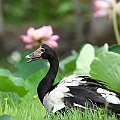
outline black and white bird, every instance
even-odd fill
[[[53,85],[55,79],[58,71],[59,64],[57,56],[54,50],[47,45],[45,44],[42,45],[42,46],[32,53],[25,57],[30,59],[28,62],[34,61],[40,59],[46,59],[49,61],[50,65],[49,71],[48,71],[46,75],[40,82],[37,88],[38,96],[40,100],[44,106],[46,108],[54,113],[63,109],[67,106],[70,107],[75,107],[83,109],[85,109],[87,103],[88,108],[92,108],[95,106],[105,107],[106,106],[112,110],[118,113],[120,113],[120,93],[107,89],[104,85],[98,81],[87,76],[71,75],[67,77],[64,77],[60,82],[55,85]]]

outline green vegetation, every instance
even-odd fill
[[[107,113],[104,109],[99,109],[92,112],[91,110],[87,110],[86,108],[85,112],[80,111],[75,109],[68,110],[68,111],[62,114],[58,112],[56,115],[52,113],[45,111],[47,110],[43,107],[38,98],[37,98],[31,94],[29,94],[23,98],[19,98],[17,95],[15,100],[15,97],[13,100],[11,97],[7,96],[8,99],[6,99],[2,97],[0,102],[0,106],[3,106],[1,107],[0,108],[0,114],[7,114],[11,115],[8,117],[9,119],[4,119],[6,120],[10,120],[10,117],[11,116],[12,116],[12,120],[45,120],[43,119],[50,120],[61,120],[59,119],[66,120],[99,120],[108,120],[108,119],[112,120],[116,120],[114,113],[113,115],[112,113],[109,117]],[[1,117],[0,119],[1,120]]]
[[[73,10],[72,1],[66,0],[54,0],[50,1],[48,0],[44,1],[32,0],[12,0],[6,1],[8,0],[3,0],[2,3],[3,13],[5,22],[10,23],[20,23],[28,21],[31,22],[40,22],[38,23],[45,21],[54,21],[58,20],[62,17],[63,18],[69,16],[73,14]],[[32,15],[32,19],[31,17]]]
[[[92,111],[87,109],[83,112],[78,110],[73,109],[71,114],[71,110],[67,111],[64,116],[60,113],[57,113],[57,115],[47,112],[40,102],[37,97],[36,89],[39,82],[45,75],[48,69],[48,67],[47,62],[43,62],[42,60],[35,61],[30,64],[29,65],[25,59],[24,59],[26,54],[28,54],[28,50],[27,52],[23,54],[20,61],[16,64],[16,68],[11,74],[9,70],[4,69],[0,69],[0,83],[2,83],[0,86],[0,90],[2,91],[0,95],[1,103],[0,101],[1,106],[0,110],[0,114],[7,114],[12,116],[14,120],[33,120],[44,119],[45,115],[47,114],[47,115],[46,119],[50,120],[51,119],[66,119],[64,120],[71,119],[76,119],[74,120],[80,119],[87,120],[88,118],[92,120],[97,120],[95,119],[104,120],[112,119],[115,120],[115,116],[112,112],[110,116],[105,111],[105,109],[100,109]],[[105,83],[107,87],[113,90],[120,92],[119,86],[120,82],[119,78],[120,72],[120,56],[119,52],[120,50],[120,46],[118,45],[110,46],[110,47],[106,44],[100,48],[89,44],[85,44],[78,52],[73,51],[71,56],[68,57],[61,61],[60,62],[60,66],[58,74],[56,78],[55,83],[59,81],[66,75],[76,73],[74,74],[88,75],[99,80],[101,80]],[[4,92],[15,92],[13,93],[6,93]],[[38,67],[33,67],[36,66]],[[23,97],[18,97],[21,96]]]

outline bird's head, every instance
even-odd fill
[[[56,55],[55,54],[54,50],[47,45],[45,44],[42,45],[42,46],[32,53],[26,56],[25,58],[31,59],[27,61],[30,62],[40,59],[48,59],[52,57],[54,56],[52,55]]]

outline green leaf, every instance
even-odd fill
[[[45,61],[41,60],[37,60],[30,63],[27,63],[27,59],[26,61],[25,56],[31,53],[32,52],[34,51],[28,51],[23,54],[19,63],[18,64],[17,62],[16,69],[13,74],[18,77],[23,77],[21,78],[25,79],[32,74],[40,70],[41,69],[48,67],[47,66]]]
[[[25,85],[28,90],[32,93],[36,94],[36,90],[39,83],[44,77],[46,74],[48,70],[49,69],[43,69],[35,73],[28,77],[25,81]],[[61,77],[59,73],[58,74],[56,78],[55,83],[59,82],[61,79]]]
[[[90,67],[90,65],[95,56],[95,51],[94,47],[90,44],[85,44],[81,50],[76,61],[76,68],[74,72],[75,74],[88,75],[89,75]]]
[[[102,54],[101,54],[92,61],[94,62],[92,62],[90,67],[91,67],[90,73],[91,77],[99,80],[102,80],[109,88],[118,92],[120,92],[120,55],[116,53],[111,52],[107,52]]]
[[[59,5],[57,9],[57,13],[60,14],[64,14],[72,10],[73,7],[71,6],[73,5],[72,2],[68,1],[64,1],[60,4]]]
[[[12,120],[12,116],[5,114],[0,116],[0,120]]]
[[[11,74],[9,70],[4,69],[0,69],[0,91],[7,92],[14,92],[18,94],[18,95],[22,97],[27,94],[28,90],[27,91],[24,87],[24,80],[21,78],[15,77]]]
[[[98,55],[109,51],[108,50],[109,45],[106,43],[104,45],[96,49],[98,50],[95,51],[95,55],[98,56]]]
[[[118,45],[114,45],[109,47],[109,51],[110,51],[120,54],[120,45],[116,44]]]
[[[72,52],[73,54],[72,55],[66,58],[61,61],[60,62],[60,66],[59,67],[64,73],[68,73],[73,72],[73,71],[75,68],[76,63],[75,65],[76,59],[78,54],[74,51]]]

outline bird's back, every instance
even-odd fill
[[[50,111],[55,112],[60,110],[66,107],[66,106],[70,107],[73,106],[78,107],[82,109],[83,109],[87,106],[84,105],[86,105],[91,108],[98,106],[103,107],[106,105],[110,107],[109,108],[116,110],[116,108],[118,113],[120,110],[120,94],[116,92],[114,92],[106,88],[103,84],[98,81],[86,76],[82,76],[72,75],[71,76],[65,77],[56,85],[54,89],[46,94],[43,100],[43,105]]]

